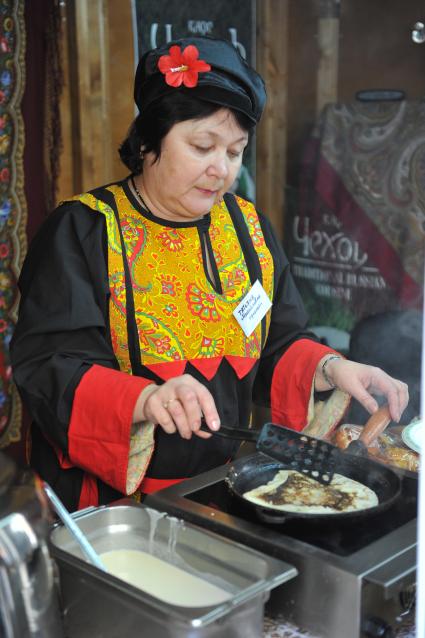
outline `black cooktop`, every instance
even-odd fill
[[[259,518],[256,508],[236,497],[229,491],[225,482],[226,469],[218,468],[147,497],[146,504],[224,534],[261,549],[264,542],[270,551],[270,545],[279,544],[279,537],[291,538],[342,557],[351,555],[415,518],[417,514],[417,480],[407,475],[402,475],[402,488],[400,497],[389,507],[383,511],[342,520],[332,516],[308,521],[304,518],[292,518],[283,523],[267,523]]]

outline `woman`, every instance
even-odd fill
[[[322,437],[336,425],[352,394],[372,413],[379,407],[371,393],[386,395],[393,420],[398,420],[407,403],[407,386],[378,369],[350,362],[319,343],[306,330],[307,317],[292,280],[286,258],[268,221],[248,202],[227,193],[238,173],[249,135],[261,115],[265,101],[263,81],[228,42],[206,38],[185,38],[144,54],[136,72],[134,98],[140,112],[119,152],[132,173],[128,179],[78,196],[60,206],[49,218],[31,247],[19,281],[22,294],[19,320],[11,349],[16,382],[33,418],[31,464],[55,489],[70,509],[111,501],[125,494],[147,493],[226,462],[236,454],[238,444],[212,435],[221,425],[249,427],[252,399],[272,408],[272,420]],[[326,401],[317,402],[317,393],[334,390]],[[200,430],[202,416],[211,432]]]

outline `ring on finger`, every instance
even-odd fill
[[[162,406],[163,404],[164,409],[168,410],[169,406],[172,402],[176,400],[175,398],[172,398],[168,400],[164,402],[163,402]]]

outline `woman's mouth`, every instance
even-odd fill
[[[216,195],[218,191],[216,190],[205,189],[203,188],[198,187],[197,190],[201,193],[206,196],[211,197]]]

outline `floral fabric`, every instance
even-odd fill
[[[16,280],[26,249],[26,229],[27,215],[23,184],[23,167],[24,133],[21,109],[21,101],[25,86],[23,70],[25,63],[25,35],[24,2],[20,0],[15,2],[2,2],[0,8],[0,201],[0,449],[21,440],[21,424],[22,414],[21,403],[14,385],[11,381],[11,372],[9,358],[9,346],[16,318]]]
[[[251,287],[247,265],[229,212],[224,202],[212,208],[209,233],[223,291],[218,293],[209,281],[203,259],[200,233],[197,226],[172,227],[142,216],[132,205],[119,185],[107,187],[115,198],[131,276],[142,363],[164,379],[184,372],[186,362],[192,362],[208,379],[215,373],[224,355],[238,373],[247,374],[261,354],[261,323],[248,338],[240,327],[232,313]],[[131,372],[127,335],[126,292],[123,259],[118,225],[112,208],[89,193],[75,198],[104,215],[107,222],[109,283],[111,292],[110,305],[110,322],[113,347],[121,370]],[[264,288],[269,297],[273,299],[273,260],[265,242],[258,217],[253,205],[238,197],[238,202],[262,268]],[[266,324],[268,329],[270,314],[269,310]]]

